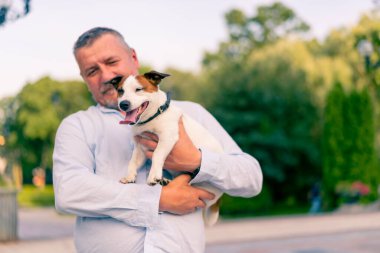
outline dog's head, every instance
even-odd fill
[[[158,98],[159,84],[163,78],[170,76],[166,74],[155,71],[151,71],[141,75],[134,76],[130,76],[122,83],[122,77],[116,77],[110,81],[114,86],[118,93],[118,105],[121,110],[126,112],[126,119],[121,123],[128,124],[134,124],[138,122],[141,116],[147,109],[150,104],[156,105]]]

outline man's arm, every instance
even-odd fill
[[[85,217],[112,217],[133,226],[153,227],[158,221],[159,211],[166,211],[178,214],[184,214],[192,212],[197,207],[202,207],[199,198],[210,199],[214,197],[204,190],[191,187],[188,183],[189,179],[183,178],[176,179],[172,182],[171,186],[162,191],[162,187],[158,185],[152,187],[145,184],[122,184],[116,181],[111,181],[95,174],[94,172],[95,164],[95,158],[93,153],[83,132],[87,128],[78,121],[71,117],[63,121],[57,132],[55,143],[53,158],[53,173],[56,207],[59,211]],[[168,201],[161,201],[163,199]]]
[[[176,214],[185,214],[193,212],[198,208],[205,208],[205,200],[212,200],[215,196],[211,193],[205,190],[198,188],[190,186],[189,183],[191,179],[189,175],[184,174],[178,176],[174,179],[166,186],[163,186],[160,201],[160,211],[165,211]]]
[[[142,226],[149,227],[154,225],[158,219],[159,200],[161,192],[161,186],[158,185],[153,187],[143,184],[131,184],[125,185],[99,176],[94,173],[95,165],[95,158],[93,153],[86,140],[83,130],[83,125],[72,117],[63,121],[57,132],[55,143],[53,158],[53,173],[56,207],[60,211],[86,217],[112,217],[133,226]]]
[[[199,105],[192,103],[187,102],[180,104],[182,109],[205,127],[222,145],[224,150],[223,154],[216,153],[204,148],[201,153],[201,160],[199,161],[200,152],[192,143],[189,139],[181,121],[179,124],[180,132],[180,138],[169,155],[165,163],[165,168],[181,171],[192,171],[200,166],[200,170],[196,177],[192,180],[192,183],[204,182],[206,181],[211,183],[224,192],[230,195],[235,196],[250,197],[259,194],[261,190],[263,177],[259,163],[251,155],[244,153],[212,115]],[[146,155],[151,156],[151,150],[154,150],[156,141],[152,135],[147,134],[152,140],[139,137],[137,140],[142,144],[148,147]]]

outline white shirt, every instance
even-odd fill
[[[150,186],[145,183],[150,166],[149,161],[138,172],[136,184],[122,184],[118,181],[126,175],[133,148],[133,138],[130,126],[118,124],[124,118],[120,112],[97,105],[71,115],[63,120],[57,132],[53,156],[53,173],[56,207],[60,212],[78,215],[74,235],[77,252],[119,253],[124,252],[163,252],[180,253],[191,252],[200,253],[205,251],[205,236],[201,210],[187,215],[175,215],[168,213],[159,213],[160,185]],[[229,195],[247,197],[255,196],[260,192],[262,184],[262,172],[257,160],[242,151],[214,118],[200,105],[190,102],[172,101],[187,114],[195,119],[213,134],[223,146],[225,154],[218,154],[202,148],[202,159],[200,173],[192,180],[192,184],[205,181],[210,182]]]

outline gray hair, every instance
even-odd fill
[[[95,41],[103,35],[106,34],[111,34],[116,36],[117,37],[129,48],[128,44],[125,41],[123,36],[117,31],[113,29],[104,27],[95,27],[85,32],[81,35],[78,38],[74,45],[73,49],[73,53],[75,54],[77,50],[84,47],[91,46],[94,41]]]

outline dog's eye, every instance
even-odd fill
[[[144,89],[142,88],[136,88],[136,92],[142,91]]]
[[[124,90],[122,89],[117,89],[118,96],[122,96],[124,94]]]

